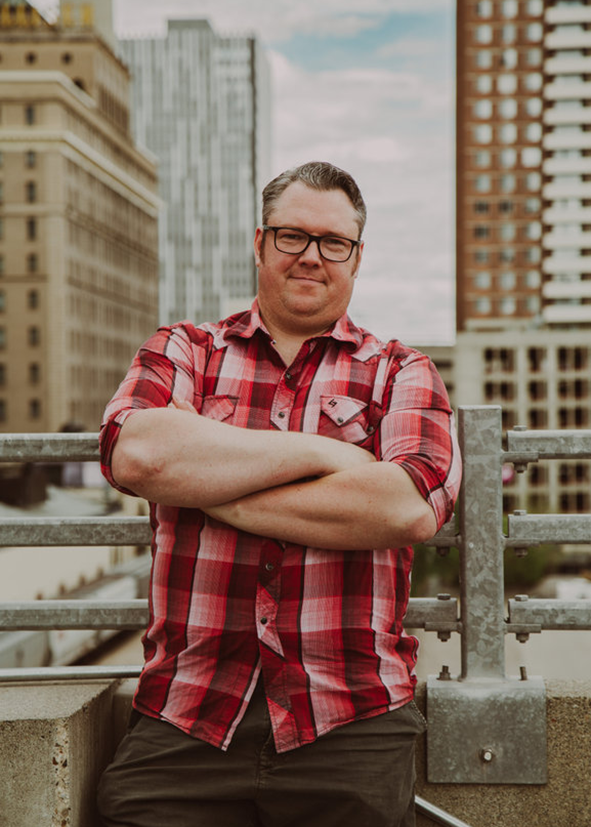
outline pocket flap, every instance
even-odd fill
[[[218,421],[222,421],[233,415],[237,402],[237,397],[223,395],[215,396],[204,397],[201,410],[201,415]]]
[[[326,395],[321,397],[321,411],[330,418],[336,425],[341,426],[354,419],[365,409],[368,407],[367,403],[357,399],[345,396],[336,395],[330,396]]]

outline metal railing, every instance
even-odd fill
[[[461,674],[455,677],[443,672],[427,681],[427,710],[429,721],[428,778],[435,782],[542,783],[545,779],[545,691],[542,679],[525,675],[506,677],[504,636],[511,632],[521,640],[547,629],[591,629],[591,601],[534,600],[518,594],[505,609],[503,566],[504,550],[509,547],[521,551],[547,543],[591,543],[591,515],[530,515],[520,511],[509,516],[506,534],[503,527],[502,466],[511,462],[520,470],[541,459],[591,458],[591,434],[587,431],[529,431],[517,428],[507,434],[504,446],[500,406],[460,407],[458,425],[464,465],[464,480],[458,506],[458,520],[445,526],[430,543],[442,549],[456,547],[460,550],[460,597],[412,598],[405,621],[406,628],[433,631],[444,639],[457,632],[461,640]],[[51,600],[0,604],[0,630],[83,629],[139,629],[146,625],[148,613],[146,600],[101,602],[89,601]],[[0,521],[0,546],[44,545],[141,545],[150,543],[148,518],[115,516],[93,518],[27,518]],[[30,462],[97,461],[98,455],[96,434],[0,435],[0,462]],[[0,670],[0,681],[45,680],[66,677],[122,677],[138,675],[139,666],[107,667],[57,667]]]

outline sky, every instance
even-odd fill
[[[455,319],[454,184],[454,0],[247,0],[113,0],[114,27],[119,37],[164,36],[167,18],[207,18],[218,35],[257,35],[268,53],[273,89],[273,154],[270,165],[272,175],[307,160],[327,160],[348,170],[358,182],[368,207],[364,258],[349,311],[354,320],[384,338],[398,338],[412,345],[453,343]],[[57,4],[51,1],[34,3],[43,12]]]

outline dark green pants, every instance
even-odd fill
[[[279,755],[274,747],[266,703],[262,691],[258,688],[227,752],[186,735],[171,725],[143,716],[122,742],[113,763],[107,769],[101,781],[98,800],[104,827],[414,827],[414,751],[416,735],[425,730],[424,720],[413,702],[392,712],[337,728],[313,743]]]

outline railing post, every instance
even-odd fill
[[[504,556],[502,481],[502,420],[500,407],[474,407],[460,408],[458,415],[460,449],[463,457],[463,479],[459,505],[460,523],[463,551],[461,555],[461,619],[462,625],[461,646],[462,680],[473,678],[505,678],[504,618]]]
[[[429,676],[427,684],[427,777],[431,783],[544,784],[547,777],[546,752],[546,705],[544,684],[541,678],[514,679],[505,677],[504,562],[505,536],[503,532],[502,483],[502,413],[500,407],[474,406],[459,409],[459,440],[463,457],[464,475],[459,505],[460,531],[457,540],[461,561],[461,673],[456,679],[443,670],[439,677]]]

